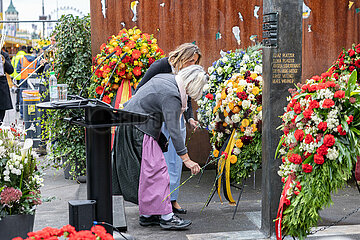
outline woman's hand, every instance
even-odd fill
[[[200,172],[200,168],[199,164],[193,161],[189,158],[187,160],[183,161],[186,167],[190,169],[192,174],[195,175],[199,173]]]
[[[198,129],[199,123],[199,122],[191,118],[189,121],[190,126],[195,129],[193,130],[196,131],[197,127]]]

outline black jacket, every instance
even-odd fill
[[[10,91],[6,76],[1,76],[0,79],[0,110],[6,110],[11,109],[13,108],[10,93]],[[1,51],[1,55],[3,55],[5,59],[4,68],[4,72],[8,74],[12,74],[14,70],[12,65],[11,64],[10,58],[7,52]]]
[[[168,61],[168,57],[157,60],[157,61],[154,62],[146,72],[136,89],[134,95],[138,90],[138,89],[148,82],[151,78],[158,74],[163,73],[172,73],[172,69],[171,66]],[[185,120],[188,122],[189,119],[194,117],[192,105],[190,96],[189,98],[188,96],[188,100],[187,104],[188,108],[184,113]]]

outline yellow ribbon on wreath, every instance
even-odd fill
[[[232,196],[230,186],[230,156],[234,147],[235,143],[235,130],[234,128],[231,135],[225,150],[224,152],[227,153],[228,158],[223,157],[222,156],[221,161],[218,165],[219,178],[218,181],[218,187],[217,191],[221,202],[222,202],[221,195],[220,196],[221,183],[222,175],[225,167],[225,179],[226,189],[224,189],[224,191],[226,190],[227,196],[230,204],[235,204],[235,202]]]

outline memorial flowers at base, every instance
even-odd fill
[[[209,83],[205,85],[204,90],[203,96],[197,103],[199,107],[197,111],[198,120],[203,128],[209,129],[209,125],[212,119],[213,113],[213,109],[215,106],[215,93],[219,85],[225,81],[231,78],[233,74],[238,73],[244,74],[247,71],[253,71],[258,74],[262,74],[262,51],[260,50],[260,46],[256,46],[250,47],[245,50],[238,49],[234,51],[221,52],[222,57],[216,61],[208,69],[209,77]]]
[[[100,67],[95,71],[90,88],[90,97],[99,98],[104,91],[103,96],[101,100],[107,103],[111,103],[118,91],[118,89],[122,87],[122,83],[129,83],[130,86],[126,86],[127,90],[131,87],[135,88],[140,81],[146,71],[153,62],[165,56],[164,52],[157,44],[157,40],[151,35],[143,32],[136,27],[129,29],[122,29],[119,33],[108,38],[107,42],[102,44],[100,47],[100,52],[93,61],[93,72],[100,64]],[[107,59],[105,58],[115,51],[114,55]],[[126,53],[126,56],[120,61],[121,57]]]
[[[282,117],[283,124],[282,128],[283,132],[277,151],[282,160],[279,173],[284,183],[284,188],[281,196],[278,216],[276,220],[277,238],[281,239],[282,234],[296,237],[303,239],[310,233],[311,227],[316,226],[319,219],[318,211],[331,204],[331,193],[343,186],[350,177],[358,156],[360,155],[359,141],[360,129],[360,105],[359,86],[356,82],[357,78],[356,70],[351,75],[347,73],[339,75],[330,71],[319,76],[314,76],[303,85],[299,85],[296,89],[291,89],[292,96],[288,98],[289,102]]]
[[[36,206],[42,203],[40,189],[43,181],[42,174],[37,167],[36,155],[32,150],[33,141],[30,138],[23,141],[25,136],[25,132],[18,128],[8,127],[0,127],[0,210],[0,219],[6,217],[7,215],[24,214],[34,214]]]
[[[227,200],[231,203],[235,203],[231,195],[230,186],[230,182],[240,183],[252,172],[256,170],[261,164],[261,137],[262,115],[262,77],[255,72],[247,71],[244,74],[236,73],[231,78],[220,85],[215,93],[215,98],[216,104],[213,110],[213,117],[209,127],[212,134],[210,141],[213,149],[213,155],[215,158],[223,155],[218,162],[218,175],[224,174],[225,183],[224,194]],[[218,177],[218,193],[220,193],[220,189],[222,178]]]
[[[60,239],[64,239],[75,240],[79,239],[96,240],[112,240],[114,239],[112,235],[106,232],[105,228],[101,226],[97,225],[92,227],[91,230],[84,230],[77,232],[73,226],[69,225],[65,225],[60,229],[48,227],[36,232],[32,232],[28,233],[28,238],[25,238],[24,240],[38,240],[36,239],[48,240],[59,239],[58,237],[62,237]],[[12,240],[23,240],[21,237],[17,237]]]

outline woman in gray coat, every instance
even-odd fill
[[[173,214],[170,198],[165,198],[170,194],[169,185],[169,176],[164,156],[158,142],[161,131],[162,122],[166,122],[170,135],[177,153],[183,161],[185,166],[191,170],[192,174],[197,174],[200,170],[200,166],[189,158],[188,152],[180,132],[180,117],[187,107],[187,100],[188,96],[196,100],[200,98],[202,94],[202,90],[207,81],[207,77],[206,73],[201,66],[193,65],[183,69],[176,75],[166,73],[155,75],[148,83],[141,87],[138,91],[129,101],[124,104],[124,110],[148,114],[152,117],[144,124],[132,126],[131,125],[118,127],[113,149],[113,190],[115,194],[122,194],[126,200],[139,204],[139,209],[140,217],[139,222],[141,226],[155,225],[159,225],[163,228],[170,229],[180,229],[188,227],[192,221],[182,219]]]

